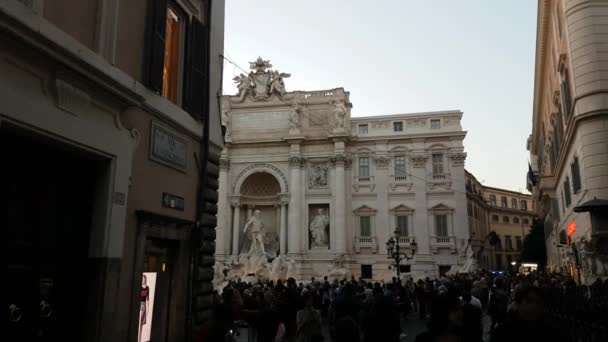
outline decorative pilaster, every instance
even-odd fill
[[[240,203],[236,202],[232,202],[233,212],[233,223],[232,246],[232,255],[238,255],[239,251],[238,250],[239,246],[240,226],[239,228],[240,218]]]
[[[280,211],[280,230],[279,232],[280,250],[281,255],[287,251],[287,207],[288,201],[286,200],[281,200]]]
[[[457,153],[453,153],[449,154],[449,157],[452,163],[452,165],[457,166],[464,166],[467,154],[468,153],[463,152],[459,152]]]
[[[338,154],[330,160],[335,167],[335,211],[334,221],[336,226],[334,231],[335,235],[334,242],[335,253],[346,253],[346,217],[345,208],[346,204],[345,175],[345,171],[346,157],[342,154]]]
[[[230,162],[228,159],[222,158],[220,162],[219,185],[217,221],[216,234],[216,255],[225,255],[230,249],[230,243],[228,238],[230,235],[230,221],[231,209],[228,200],[228,193],[229,168]]]
[[[302,254],[302,244],[299,237],[303,230],[302,223],[303,219],[302,212],[302,182],[301,169],[305,162],[304,158],[294,155],[289,158],[290,172],[290,185],[291,193],[289,210],[288,227],[289,231],[287,233],[288,242],[287,251],[291,254]]]

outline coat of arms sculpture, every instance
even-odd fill
[[[272,65],[268,60],[264,60],[260,57],[255,61],[250,63],[250,67],[253,71],[246,75],[242,73],[239,75],[233,78],[238,90],[239,102],[243,101],[247,95],[251,96],[253,100],[257,101],[269,99],[274,93],[281,99],[286,92],[283,78],[289,78],[291,75],[287,73],[282,73],[277,70],[272,70]]]

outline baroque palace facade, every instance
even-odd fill
[[[412,252],[411,242],[416,241],[417,247],[413,260],[403,261],[399,269],[415,276],[436,276],[464,263],[469,233],[467,224],[463,142],[466,133],[461,126],[462,111],[450,111],[351,118],[352,105],[348,92],[341,88],[308,92],[303,91],[285,92],[283,79],[290,75],[270,70],[270,62],[259,59],[250,65],[255,71],[235,78],[240,93],[223,98],[223,121],[226,131],[226,142],[221,158],[216,256],[217,261],[233,261],[256,248],[259,235],[252,235],[250,222],[262,222],[264,252],[271,257],[282,255],[293,261],[292,275],[301,279],[328,275],[337,258],[350,275],[371,279],[386,279],[395,275],[395,268],[387,257],[386,242],[397,228],[400,234],[399,242],[409,256]]]

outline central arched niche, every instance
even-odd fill
[[[242,236],[239,248],[240,253],[247,253],[251,244],[251,240],[248,234],[243,232],[244,227],[251,216],[256,210],[260,210],[265,232],[265,248],[268,255],[276,255],[279,249],[280,201],[281,186],[276,177],[270,173],[261,171],[250,174],[242,183],[239,190],[240,201],[241,219],[239,231]]]
[[[269,173],[265,172],[257,172],[248,176],[244,181],[241,186],[240,193],[241,196],[252,197],[275,197],[281,192],[281,188],[279,182],[274,176]]]

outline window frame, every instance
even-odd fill
[[[358,177],[371,177],[371,169],[370,165],[371,161],[371,158],[367,156],[360,156],[358,159]],[[362,167],[365,166],[368,174],[364,175],[361,172],[361,170],[365,169]],[[363,165],[362,162],[364,160],[366,161],[366,165]]]
[[[508,198],[505,196],[501,196],[501,207],[506,208],[508,208]]]
[[[406,156],[404,155],[395,155],[393,159],[394,159],[394,163],[393,168],[394,176],[395,178],[400,177],[401,178],[407,179],[407,165]],[[398,166],[401,160],[402,162],[402,170],[403,174],[401,176],[398,171],[399,170]]]
[[[404,125],[403,121],[393,121],[393,132],[403,132],[404,130]],[[400,127],[399,128],[399,129],[396,128]]]
[[[500,217],[497,215],[492,215],[491,220],[493,221],[491,222],[496,222],[496,223],[500,222]]]
[[[510,220],[509,216],[505,215],[502,218],[502,223],[510,224]]]
[[[567,208],[569,208],[572,202],[571,194],[570,189],[570,185],[569,176],[566,176],[563,184],[564,190],[565,200],[565,204]]]
[[[446,173],[445,171],[444,153],[432,153],[431,156],[432,170],[432,174],[435,175],[442,175]],[[436,166],[440,166],[441,172],[436,172],[436,168],[440,168]],[[438,157],[437,159],[435,158]]]
[[[577,156],[574,156],[573,160],[570,166],[571,168],[573,194],[578,194],[581,190],[582,186],[581,182],[580,167],[579,163],[578,158]]]
[[[493,206],[497,206],[497,199],[495,194],[490,194],[490,204]]]
[[[521,201],[521,210],[528,211],[527,200],[523,199]]]
[[[181,19],[179,23],[180,30],[178,46],[178,52],[179,54],[177,63],[177,67],[176,92],[176,101],[174,102],[163,94],[165,90],[165,82],[163,76],[163,88],[160,95],[164,98],[175,104],[181,108],[183,104],[185,73],[185,60],[187,51],[186,48],[186,38],[188,26],[192,16],[178,1],[173,1],[169,0],[167,3],[167,14],[170,9],[177,17]],[[165,34],[165,52],[164,56],[166,57],[167,41]],[[165,60],[163,57],[163,67],[165,64]],[[165,31],[167,28],[165,25]]]
[[[512,198],[511,201],[511,205],[512,209],[518,209],[518,200],[516,198]]]
[[[441,119],[430,119],[430,124],[429,122],[430,128],[431,129],[441,129]],[[434,123],[436,123],[438,124],[434,126]]]
[[[450,236],[449,232],[448,219],[448,214],[446,213],[435,213],[434,216],[435,236],[438,237],[448,237]],[[440,235],[439,232],[439,228],[445,228],[445,235]],[[443,224],[445,225],[444,227],[440,227],[440,220],[437,219],[441,217],[444,220]]]
[[[358,133],[361,135],[365,135],[369,134],[369,124],[365,123],[367,124],[358,124]],[[364,127],[364,131],[363,133],[363,129]]]
[[[395,216],[395,222],[396,230],[398,230],[400,235],[401,236],[405,237],[409,237],[409,227],[410,215],[403,214],[397,213]],[[400,224],[400,218],[402,218],[402,223],[405,222],[405,235]]]
[[[359,227],[359,232],[358,236],[361,237],[373,237],[372,230],[372,219],[371,215],[360,215],[359,217],[358,215]],[[364,228],[363,224],[363,220],[367,220],[367,223],[368,235],[364,235],[363,232],[363,228]]]

